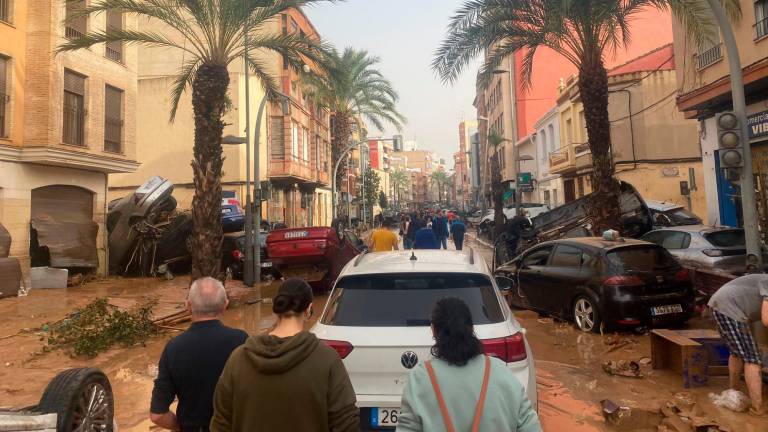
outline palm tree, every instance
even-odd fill
[[[443,201],[443,192],[445,187],[450,181],[450,180],[446,172],[442,170],[437,170],[430,174],[430,181],[437,186],[438,192],[438,200],[441,204]]]
[[[700,46],[715,38],[717,30],[706,2],[698,0],[467,0],[452,19],[446,37],[439,48],[432,65],[444,82],[453,82],[474,58],[485,51],[486,55],[480,73],[481,78],[487,80],[505,58],[519,51],[524,53],[521,65],[521,78],[526,85],[530,86],[534,57],[538,48],[547,47],[560,54],[579,70],[578,87],[583,102],[589,145],[593,160],[592,178],[597,192],[590,208],[597,229],[619,226],[618,185],[614,177],[614,167],[611,155],[610,123],[608,113],[608,77],[604,62],[604,55],[624,48],[630,44],[630,22],[641,12],[650,8],[669,10],[682,22],[689,36]],[[720,0],[735,20],[741,14],[738,0]]]
[[[333,118],[331,126],[333,161],[334,166],[341,156],[341,152],[347,147],[354,128],[361,127],[359,123],[360,119],[366,120],[382,132],[386,122],[400,129],[405,122],[404,116],[397,111],[396,104],[399,98],[391,83],[375,68],[381,59],[370,55],[364,50],[357,50],[348,47],[341,53],[335,49],[326,50],[322,63],[325,75],[311,75],[306,82],[307,92],[319,106],[328,107]],[[341,184],[345,174],[340,168],[336,184]]]
[[[151,47],[164,47],[183,51],[186,59],[175,78],[171,94],[170,120],[174,121],[181,96],[191,87],[195,129],[192,166],[195,190],[192,206],[193,232],[191,237],[192,279],[204,276],[224,277],[220,267],[222,232],[220,217],[221,181],[223,159],[221,143],[223,127],[222,117],[226,110],[229,81],[228,65],[244,56],[244,39],[247,34],[250,49],[263,53],[270,52],[280,53],[293,67],[301,68],[305,62],[319,62],[322,49],[319,42],[298,34],[277,34],[269,29],[277,17],[293,8],[299,8],[320,0],[98,0],[93,2],[73,18],[104,13],[108,11],[134,15],[163,24],[164,31],[124,29],[94,30],[85,35],[69,40],[58,47],[58,51],[72,51],[110,42],[130,43]],[[275,97],[279,88],[278,79],[269,73],[269,65],[260,57],[247,59],[250,69],[259,79],[268,96]]]
[[[401,201],[401,197],[400,192],[402,188],[406,187],[410,180],[410,176],[406,171],[402,169],[398,169],[390,173],[390,181],[394,189],[395,198],[398,205],[399,205]]]

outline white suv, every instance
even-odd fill
[[[361,412],[361,424],[364,430],[394,427],[397,423],[402,391],[410,369],[419,361],[429,359],[431,347],[434,343],[430,327],[430,315],[434,304],[441,298],[451,296],[460,298],[470,307],[475,325],[475,332],[488,354],[502,359],[524,387],[535,409],[537,401],[534,362],[522,329],[504,300],[484,260],[470,248],[463,252],[430,250],[400,251],[362,254],[345,266],[337,280],[322,315],[312,330],[318,337],[338,352],[350,376]]]

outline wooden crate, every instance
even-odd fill
[[[720,365],[720,359],[710,354],[712,342],[719,339],[719,334],[712,330],[684,330],[676,331],[664,329],[654,329],[651,333],[652,368],[657,369],[669,369],[681,375],[684,387],[688,388],[708,385],[708,376],[713,375],[727,374],[727,366]]]

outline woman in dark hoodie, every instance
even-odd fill
[[[277,316],[276,326],[270,333],[251,337],[230,356],[217,385],[214,398],[214,413],[210,428],[211,432],[254,432],[263,431],[336,432],[359,431],[359,411],[355,404],[356,397],[347,373],[336,351],[322,343],[304,328],[312,313],[312,290],[304,280],[294,278],[284,281],[273,301],[273,311]]]

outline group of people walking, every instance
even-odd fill
[[[344,365],[338,354],[305,329],[314,313],[312,290],[303,279],[288,279],[282,284],[273,300],[272,309],[277,319],[273,328],[266,333],[249,336],[244,331],[224,326],[219,319],[229,303],[223,285],[216,279],[204,278],[194,282],[190,288],[187,305],[191,312],[193,322],[189,329],[169,342],[162,354],[152,396],[150,420],[162,428],[180,432],[279,431],[356,432],[361,428],[355,393]],[[530,432],[541,431],[539,420],[520,384],[502,361],[483,355],[481,344],[474,334],[470,309],[459,298],[446,298],[437,302],[430,317],[435,343],[432,352],[434,358],[412,369],[402,396],[402,408],[398,428],[402,431],[509,431]],[[179,399],[175,414],[170,408],[174,399]]]

